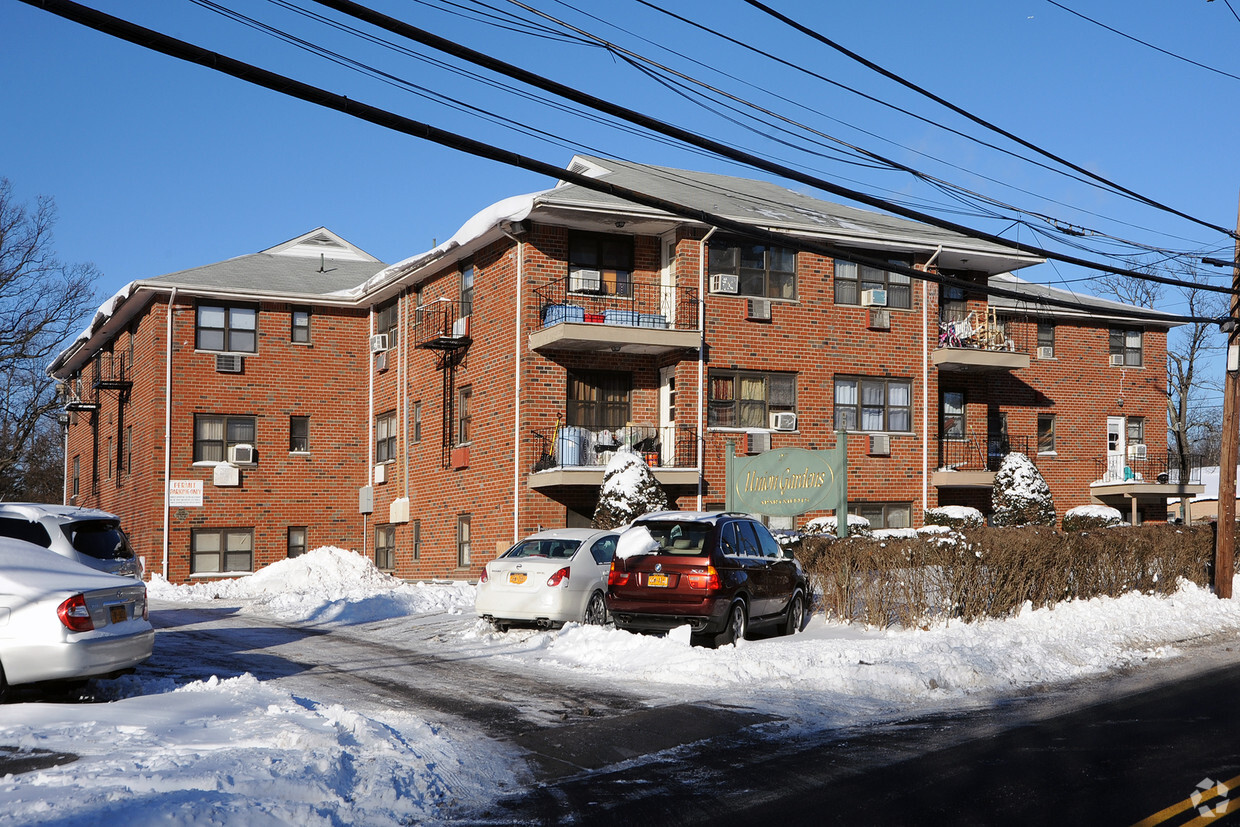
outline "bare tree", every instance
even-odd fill
[[[58,405],[53,380],[45,371],[52,357],[81,326],[95,304],[94,285],[99,273],[92,264],[64,264],[54,254],[52,230],[56,219],[55,203],[48,197],[39,197],[32,211],[14,199],[10,181],[0,177],[0,500],[29,499],[60,501],[63,460],[55,411]]]

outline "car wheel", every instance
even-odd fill
[[[745,637],[747,630],[747,612],[744,602],[736,599],[730,607],[727,622],[724,629],[716,638],[716,646],[724,646],[735,643]]]
[[[801,592],[796,591],[789,603],[787,611],[785,624],[782,633],[785,635],[793,635],[800,631],[804,622],[805,608],[804,598]]]
[[[607,613],[603,593],[595,591],[591,596],[586,607],[583,618],[583,623],[587,625],[596,625],[601,626],[606,624],[607,620]]]

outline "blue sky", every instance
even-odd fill
[[[451,235],[471,214],[506,196],[550,186],[548,179],[419,141],[130,45],[13,0],[1,0],[0,171],[23,201],[51,195],[60,209],[55,247],[65,261],[91,261],[102,270],[101,299],[125,283],[264,249],[323,224],[389,263],[422,251]],[[1064,5],[1137,38],[1216,69],[1192,66],[1082,20],[1045,0],[829,3],[771,1],[782,12],[980,116],[1142,194],[1224,227],[1235,226],[1240,177],[1237,98],[1240,70],[1240,23],[1224,0],[1134,4],[1109,0],[1071,0]],[[754,55],[631,0],[600,4],[594,20],[554,0],[529,0],[538,9],[817,129],[1012,204],[1143,244],[1231,258],[1227,237],[977,145]],[[562,166],[579,150],[669,166],[772,179],[768,175],[552,109],[313,23],[272,2],[244,3],[246,13],[428,88],[544,131],[557,139],[526,135],[345,69],[239,25],[187,0],[91,0],[91,6],[229,55],[414,118]],[[499,27],[448,11],[444,3],[403,1],[372,3],[443,36],[672,122],[882,197],[910,198],[921,209],[960,205],[902,173],[864,168],[790,148],[678,96],[599,48]],[[931,120],[1015,149],[1010,143],[909,92],[737,0],[667,3],[669,10]],[[951,212],[950,219],[1046,247],[1059,244],[1000,219]],[[1065,265],[1043,265],[1021,274],[1040,282],[1089,290],[1088,275]],[[490,6],[520,14],[519,8],[496,0]],[[1228,273],[1208,270],[1218,284]]]

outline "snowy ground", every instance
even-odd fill
[[[689,647],[686,633],[647,638],[605,628],[571,626],[553,633],[530,630],[498,634],[472,616],[473,586],[466,584],[408,585],[380,573],[363,557],[336,549],[321,549],[238,580],[183,587],[153,581],[154,612],[201,605],[327,629],[347,624],[350,634],[391,640],[394,619],[436,617],[445,631],[435,641],[446,653],[482,658],[511,670],[609,685],[635,686],[656,702],[705,701],[759,709],[785,719],[782,731],[813,730],[982,705],[1032,687],[1084,678],[1180,654],[1182,647],[1205,637],[1240,630],[1240,601],[1220,601],[1191,585],[1166,598],[1131,595],[1024,612],[1011,620],[903,631],[870,631],[827,624],[819,614],[798,637],[752,641],[714,651]],[[0,778],[0,824],[267,824],[432,823],[486,804],[529,779],[513,749],[466,727],[454,728],[415,714],[294,692],[278,681],[260,681],[250,675],[193,682],[139,672],[95,685],[96,694],[115,699],[104,703],[17,703],[0,708],[0,746],[77,754],[75,763]]]

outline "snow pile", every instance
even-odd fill
[[[190,585],[175,586],[156,574],[148,584],[148,593],[152,598],[177,602],[193,602],[207,600],[246,601],[256,604],[272,615],[287,621],[351,623],[432,612],[455,614],[473,611],[474,591],[472,584],[460,582],[440,585],[410,584],[378,570],[371,560],[352,551],[333,547],[321,547],[298,557],[276,562],[251,575]]]
[[[979,527],[985,524],[984,515],[976,508],[965,506],[947,505],[926,510],[927,522],[955,527]]]
[[[803,528],[804,534],[835,534],[837,530],[837,520],[835,515],[813,518]],[[868,519],[859,515],[850,513],[846,516],[849,535],[863,534],[868,532],[871,524]]]
[[[224,681],[214,678],[174,689],[128,679],[148,694],[103,704],[26,704],[6,709],[0,742],[26,750],[39,749],[80,755],[76,763],[0,778],[0,812],[7,823],[174,825],[245,823],[251,825],[312,825],[418,823],[435,816],[458,793],[448,779],[469,777],[471,757],[416,716],[394,711],[385,724],[338,706],[309,703],[246,675]]]

